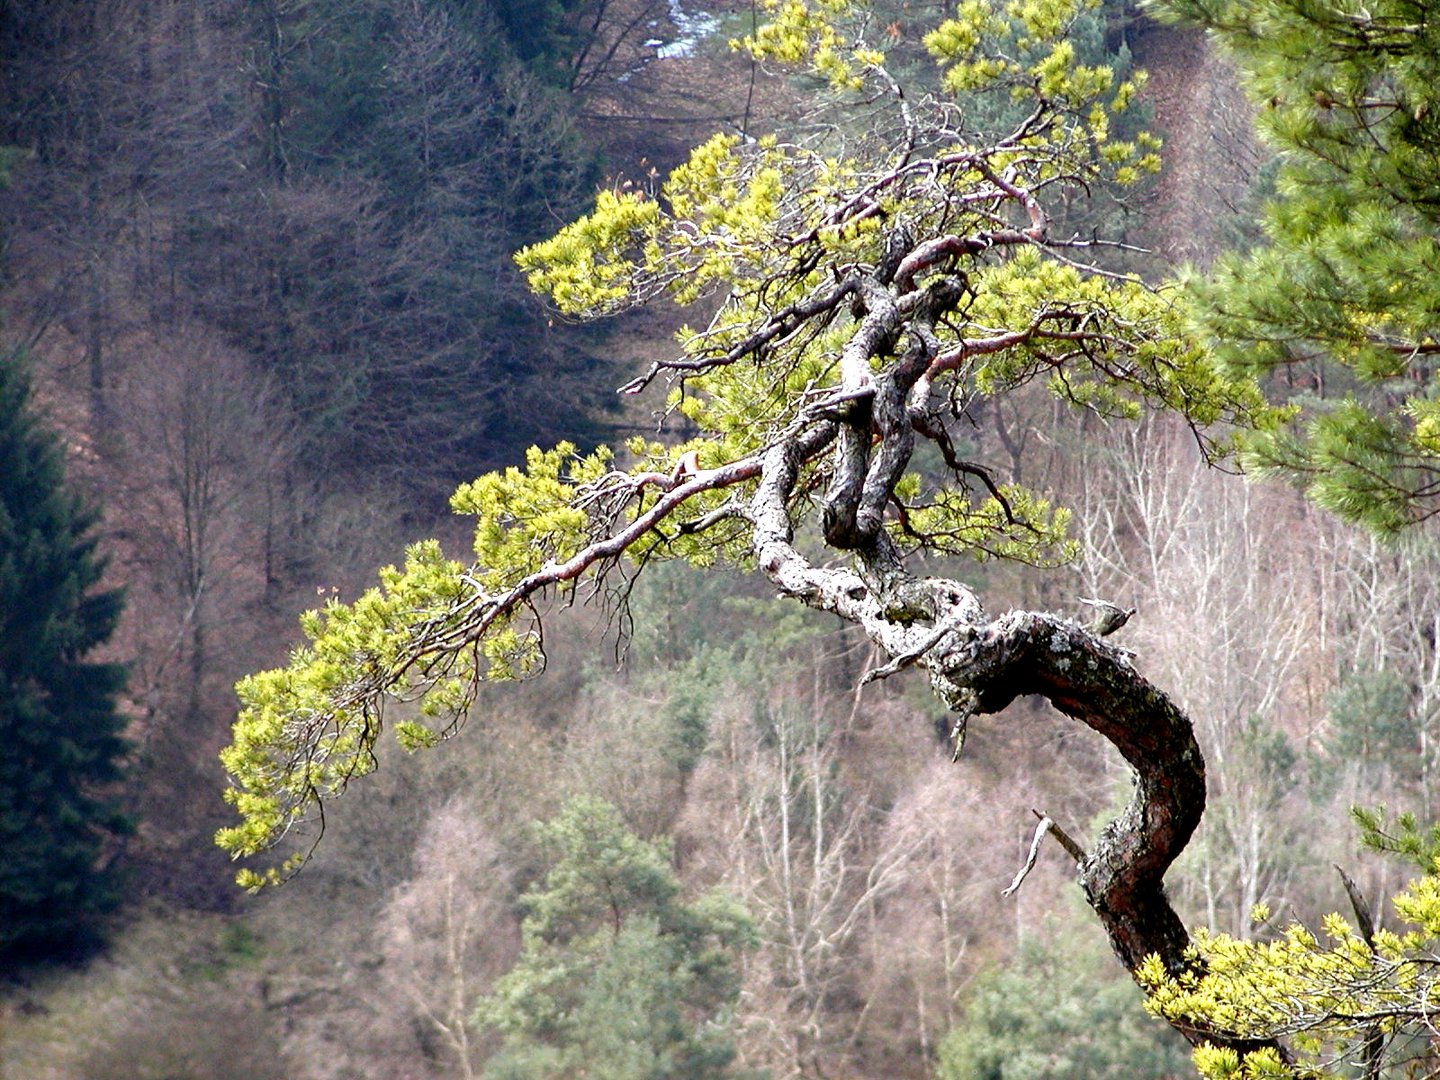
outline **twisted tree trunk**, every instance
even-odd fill
[[[991,620],[973,590],[958,580],[912,575],[885,530],[864,528],[864,473],[894,475],[908,457],[908,443],[898,447],[893,427],[858,439],[854,428],[873,425],[868,408],[775,442],[762,460],[759,483],[748,512],[759,567],[783,594],[856,624],[894,659],[881,675],[912,663],[927,670],[935,693],[956,715],[957,746],[971,715],[998,713],[1020,695],[1037,695],[1106,738],[1134,769],[1135,785],[1129,804],[1078,860],[1079,884],[1106,932],[1115,954],[1133,976],[1147,956],[1156,955],[1171,975],[1199,970],[1187,952],[1190,936],[1166,895],[1163,878],[1199,825],[1206,804],[1205,764],[1187,715],[1137,671],[1129,653],[1074,620],[1051,613],[1013,611]],[[829,546],[852,549],[855,566],[814,566],[793,545],[792,497],[802,465],[833,445],[834,472],[848,479],[831,484],[823,514]],[[1276,1043],[1239,1038],[1211,1028],[1176,1025],[1191,1044],[1207,1042],[1247,1052]],[[914,371],[904,360],[876,378],[875,398],[884,400],[893,371]]]

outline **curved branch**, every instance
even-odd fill
[[[1132,972],[1147,955],[1158,954],[1168,970],[1177,973],[1187,969],[1188,932],[1164,895],[1163,877],[1199,824],[1205,805],[1205,765],[1187,716],[1164,694],[1135,671],[1128,653],[1055,614],[1013,611],[981,628],[966,646],[924,661],[933,673],[971,696],[975,713],[997,713],[1019,695],[1037,695],[1106,738],[1135,770],[1135,790],[1127,809],[1103,830],[1099,841],[1080,866],[1080,881],[1088,900],[1100,918],[1121,961]]]
[[[770,314],[760,327],[723,353],[693,360],[677,359],[655,361],[645,373],[627,382],[617,389],[619,393],[629,395],[640,394],[662,371],[675,371],[693,375],[728,365],[755,354],[769,345],[781,341],[817,317],[833,311],[858,287],[859,279],[853,274],[832,285],[812,291],[803,298]]]
[[[758,566],[784,594],[853,622],[893,657],[927,668],[937,695],[959,715],[958,729],[973,715],[998,713],[1020,695],[1037,695],[1107,739],[1135,771],[1135,790],[1125,810],[1105,827],[1090,852],[1079,861],[1079,884],[1106,932],[1115,954],[1133,975],[1148,956],[1156,955],[1171,974],[1200,973],[1188,951],[1190,935],[1165,894],[1164,876],[1194,834],[1206,807],[1205,765],[1188,718],[1172,700],[1133,669],[1130,653],[1056,614],[1019,611],[988,620],[972,590],[958,581],[915,577],[905,572],[883,531],[872,549],[859,551],[860,569],[814,567],[793,547],[787,505],[802,460],[797,448],[781,443],[766,454],[751,511]],[[1192,1024],[1176,1024],[1191,1043],[1211,1042],[1244,1053],[1275,1044]]]

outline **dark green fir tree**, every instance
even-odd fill
[[[126,746],[115,701],[125,679],[123,666],[89,659],[112,635],[123,603],[119,590],[98,588],[104,567],[92,530],[97,516],[66,484],[63,446],[31,407],[29,378],[19,357],[0,357],[0,960],[68,958],[91,948],[98,939],[97,920],[117,899],[107,854],[129,825],[112,798]]]

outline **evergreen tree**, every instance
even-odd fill
[[[556,82],[563,82],[573,53],[583,46],[583,30],[576,14],[587,14],[583,0],[510,0],[489,5],[500,21],[506,39],[518,57],[542,74]],[[603,10],[606,4],[602,1],[594,6]]]
[[[1185,1075],[1189,1059],[1183,1039],[1146,1017],[1140,1006],[1141,995],[1133,983],[1116,972],[1099,941],[1052,924],[1043,936],[1026,936],[1021,942],[1017,963],[979,975],[967,998],[962,1021],[939,1045],[936,1074],[939,1080],[1142,1080]]]
[[[754,944],[754,928],[739,905],[715,893],[687,903],[680,896],[680,883],[665,844],[636,838],[626,827],[616,808],[600,799],[578,797],[538,831],[554,860],[545,877],[525,894],[522,957],[477,1010],[480,1021],[504,1034],[504,1046],[488,1065],[485,1076],[501,1080],[583,1075],[610,1080],[700,1080],[728,1076],[735,1051],[724,1022],[740,988],[734,962],[739,951]]]
[[[1257,128],[1277,153],[1276,194],[1263,212],[1263,241],[1255,250],[1222,257],[1208,277],[1191,283],[1196,323],[1231,371],[1263,376],[1296,407],[1301,421],[1289,428],[1246,434],[1248,467],[1296,480],[1317,504],[1378,531],[1393,532],[1440,510],[1440,410],[1432,384],[1440,342],[1440,24],[1431,0],[1379,0],[1364,5],[1293,0],[1153,0],[1155,9],[1206,26],[1238,65],[1257,107]],[[1284,1037],[1285,1046],[1199,1046],[1194,1059],[1204,1077],[1223,1078],[1433,1075],[1435,1059],[1433,1000],[1440,954],[1440,832],[1421,830],[1412,816],[1355,810],[1366,846],[1407,856],[1421,875],[1390,900],[1398,930],[1379,927],[1366,899],[1345,879],[1355,920],[1329,915],[1318,932],[1296,923],[1270,929],[1268,907],[1255,909],[1258,941],[1201,931],[1193,942],[1199,975],[1166,973],[1158,963],[1145,963],[1138,974],[1150,990],[1149,1008],[1178,1026],[1218,1027],[1258,1041]],[[1335,758],[1397,760],[1395,750],[1415,735],[1405,713],[1405,688],[1391,672],[1355,672],[1331,699]]]
[[[100,864],[108,841],[126,830],[127,823],[105,791],[120,777],[119,761],[126,748],[115,700],[125,678],[122,666],[86,659],[112,635],[122,606],[119,590],[96,588],[104,568],[91,530],[97,518],[65,484],[63,446],[30,409],[30,384],[18,358],[0,359],[0,747],[0,955],[39,957],[73,952],[93,942],[95,918],[117,899],[111,874]]]
[[[543,598],[605,595],[624,607],[633,575],[668,559],[754,571],[786,599],[851,623],[890,659],[864,681],[918,668],[948,711],[957,754],[972,716],[999,712],[1020,694],[1037,694],[1107,739],[1137,772],[1130,803],[1078,861],[1081,887],[1120,961],[1133,972],[1155,954],[1168,974],[1196,975],[1186,931],[1162,881],[1198,826],[1205,801],[1204,763],[1188,717],[1107,638],[1124,619],[1077,621],[1071,612],[1012,611],[992,618],[967,578],[930,576],[956,555],[1054,565],[1074,553],[1066,513],[1041,492],[960,457],[979,407],[1039,385],[1074,407],[1117,420],[1171,412],[1191,425],[1266,426],[1279,421],[1253,381],[1220,372],[1186,334],[1169,296],[1094,262],[1121,242],[1051,230],[1053,209],[1107,184],[1132,185],[1159,166],[1153,137],[1117,138],[1111,124],[1134,100],[1136,84],[1080,62],[1068,32],[1095,0],[967,1],[923,39],[949,95],[989,94],[1030,104],[1017,128],[976,133],[969,108],[916,108],[869,37],[868,5],[841,0],[812,5],[766,0],[767,18],[741,45],[756,59],[798,64],[825,86],[806,130],[827,133],[817,141],[717,134],[653,187],[619,184],[597,193],[593,211],[515,258],[561,315],[595,319],[667,297],[683,307],[712,294],[714,316],[623,387],[628,395],[670,383],[665,408],[684,417],[691,438],[677,446],[635,437],[619,461],[609,448],[580,456],[568,442],[458,488],[451,508],[476,519],[472,564],[451,561],[437,541],[418,543],[363,596],[302,617],[307,642],[286,667],[246,678],[233,742],[222,754],[241,821],[216,837],[232,855],[257,855],[300,839],[322,804],[372,769],[389,698],[416,703],[420,717],[393,725],[406,748],[430,747],[458,729],[483,683],[535,675],[544,665]],[[303,847],[263,871],[243,870],[238,881],[251,889],[284,880],[306,860]],[[1226,1029],[1187,1025],[1185,1038],[1233,1044]],[[554,1049],[566,1040],[518,1026],[532,1046]],[[658,941],[677,942],[657,911]],[[872,118],[864,138],[852,134],[859,115]]]
[[[1220,259],[1209,280],[1194,285],[1200,326],[1223,359],[1246,373],[1283,373],[1283,389],[1303,410],[1303,426],[1249,439],[1249,466],[1296,479],[1319,505],[1374,528],[1391,531],[1440,509],[1440,403],[1433,394],[1431,376],[1440,346],[1440,27],[1432,0],[1382,0],[1364,5],[1285,0],[1158,0],[1159,9],[1202,23],[1229,50],[1257,104],[1259,131],[1279,155],[1276,196],[1264,212],[1265,243],[1252,252]]]

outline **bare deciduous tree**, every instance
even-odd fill
[[[384,985],[408,1003],[419,1023],[444,1046],[459,1075],[469,1080],[476,1076],[485,1045],[470,1023],[477,1001],[514,961],[519,949],[518,921],[514,918],[509,875],[498,845],[463,799],[455,799],[438,809],[426,827],[415,853],[413,873],[382,911],[377,930],[386,961],[382,971]]]

